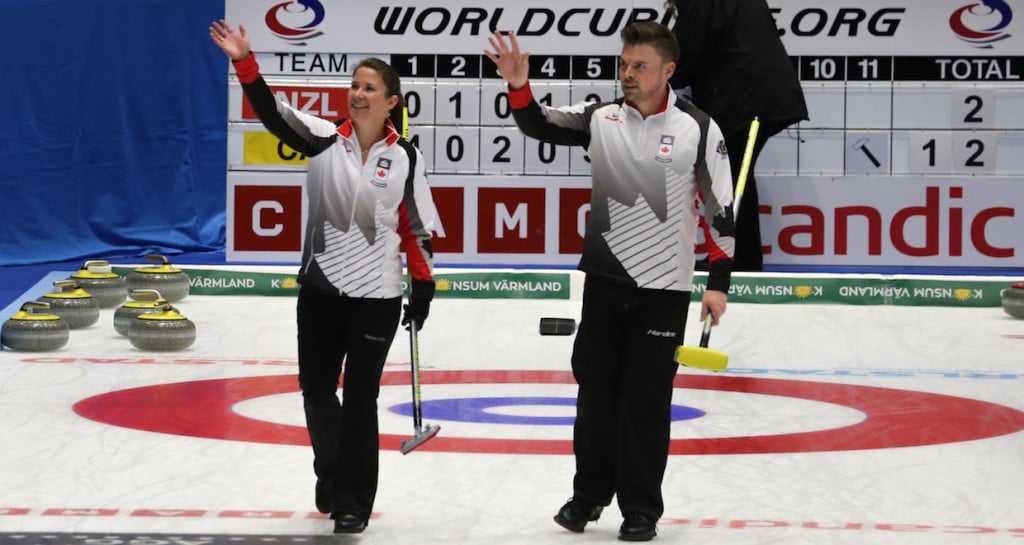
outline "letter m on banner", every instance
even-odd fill
[[[479,253],[545,253],[545,188],[480,188],[478,194],[478,219],[477,228]]]

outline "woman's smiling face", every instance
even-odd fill
[[[377,125],[382,125],[389,116],[389,112],[397,103],[398,97],[394,95],[389,95],[389,91],[383,81],[382,76],[375,70],[366,66],[358,68],[354,74],[348,96],[348,102],[349,114],[354,123],[371,127]]]

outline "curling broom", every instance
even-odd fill
[[[420,388],[419,357],[417,323],[412,319],[409,324],[412,378],[414,434],[412,438],[401,441],[400,452],[404,455],[415,449],[435,436],[440,430],[439,426],[431,424],[424,425],[422,421],[421,393]]]
[[[418,330],[416,322],[412,320],[409,325],[411,362],[414,436],[409,439],[400,441],[400,451],[403,455],[407,454],[432,438],[440,431],[440,426],[429,424],[424,426],[422,420],[422,411],[419,364]],[[402,108],[402,137],[408,140],[409,136],[408,108]]]
[[[709,312],[703,320],[703,328],[699,346],[695,347],[682,345],[677,347],[675,357],[677,363],[691,367],[713,371],[724,371],[727,367],[729,354],[708,348],[713,318]],[[737,218],[741,199],[744,190],[755,143],[759,127],[759,121],[756,116],[751,123],[747,139],[736,188],[733,209],[733,217]]]

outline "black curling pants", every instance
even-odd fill
[[[664,512],[661,485],[667,463],[670,435],[673,382],[679,365],[674,361],[676,347],[682,342],[690,292],[640,289],[613,284],[588,275],[585,281],[581,321],[574,344],[571,366],[578,385],[577,414],[574,429],[574,449],[576,460],[573,496],[601,505],[609,505],[614,494],[622,513],[642,513],[656,522]]]
[[[367,520],[371,514],[377,489],[379,444],[377,400],[384,363],[397,329],[401,310],[401,298],[377,299],[350,298],[303,287],[299,291],[297,308],[299,377],[307,426],[313,449],[315,475],[331,489],[333,511],[353,514]],[[338,395],[339,379],[342,380],[340,401]]]

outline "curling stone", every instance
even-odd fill
[[[1001,291],[1002,308],[1007,314],[1016,318],[1024,318],[1024,282],[1020,282],[1012,285],[1012,286]]]
[[[106,260],[91,260],[85,262],[80,270],[68,278],[77,282],[79,286],[95,298],[99,304],[100,308],[111,308],[115,307],[124,301],[127,295],[127,284],[125,278],[112,272],[112,268]]]
[[[31,351],[36,352],[56,350],[64,346],[69,340],[69,325],[57,314],[37,313],[33,310],[50,308],[50,304],[43,301],[30,301],[24,303],[19,311],[4,323],[0,332],[0,343],[16,351]]]
[[[132,345],[140,349],[150,351],[173,351],[185,349],[194,343],[196,336],[196,329],[193,322],[180,314],[168,303],[165,302],[158,307],[161,312],[155,313],[141,314],[135,317],[134,321],[130,327],[128,336]]]
[[[98,321],[100,312],[99,302],[73,280],[66,279],[54,281],[54,286],[60,288],[60,291],[46,293],[39,300],[49,303],[51,313],[59,316],[66,322],[70,329],[77,329],[90,326]]]
[[[157,290],[137,289],[131,291],[128,296],[131,300],[126,302],[115,311],[113,319],[114,327],[117,333],[127,337],[135,318],[142,314],[157,313],[162,312],[162,307],[167,301],[163,299]]]
[[[161,263],[157,266],[141,267],[137,268],[127,276],[127,286],[129,290],[140,289],[148,289],[157,290],[169,302],[178,302],[189,294],[190,282],[186,273],[179,268],[173,266],[165,256],[159,255],[148,255],[147,260]]]

